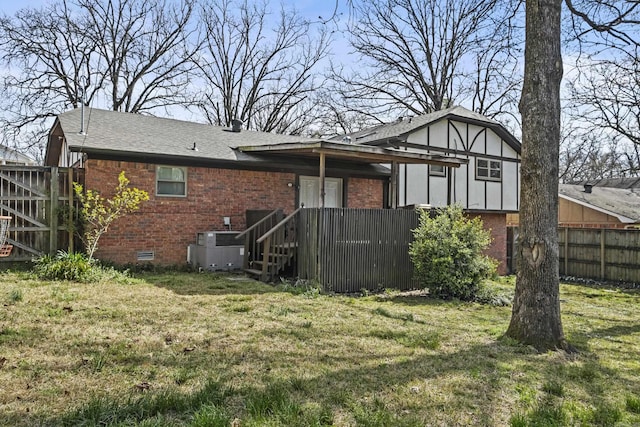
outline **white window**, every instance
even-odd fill
[[[187,177],[186,168],[167,166],[158,166],[156,177],[157,183],[156,194],[159,196],[171,196],[186,197],[186,181]]]
[[[476,161],[476,179],[481,180],[500,181],[502,177],[501,170],[501,161],[495,160],[486,159],[478,158]]]
[[[429,165],[429,175],[432,176],[439,176],[443,177],[446,176],[446,171],[445,166],[439,165]]]

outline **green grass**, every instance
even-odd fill
[[[573,356],[558,352],[540,353],[501,336],[509,322],[511,307],[429,299],[424,293],[388,293],[355,297],[319,294],[314,286],[296,287],[285,283],[275,287],[236,276],[190,273],[145,273],[128,282],[103,280],[99,283],[43,282],[26,272],[0,272],[0,293],[5,299],[0,314],[0,426],[46,426],[228,426],[234,422],[242,426],[413,426],[438,425],[523,426],[583,426],[640,425],[640,293],[634,291],[573,285],[561,285],[563,323],[567,337],[581,351]],[[494,284],[501,294],[513,293],[513,279]]]

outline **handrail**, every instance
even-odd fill
[[[281,210],[277,209],[267,215],[253,225],[242,232],[235,236],[235,239],[239,239],[239,238],[244,236],[245,235],[249,232],[256,228],[272,216],[276,214]]]
[[[299,212],[299,211],[304,208],[300,207],[299,207],[292,213],[282,220],[268,231],[256,240],[257,243],[262,243],[265,239],[273,234],[278,229],[283,225],[286,223]]]

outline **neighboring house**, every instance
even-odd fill
[[[518,212],[519,206],[521,144],[506,128],[495,121],[459,106],[420,116],[410,117],[341,137],[354,144],[396,148],[401,151],[466,158],[469,162],[456,169],[438,165],[411,164],[392,166],[393,173],[398,175],[398,186],[395,198],[399,206],[423,204],[439,207],[456,203],[461,205],[469,214],[481,216],[486,228],[492,229],[493,243],[488,253],[499,260],[504,260],[506,251],[506,215]]]
[[[35,160],[15,150],[4,145],[0,144],[0,165],[26,165],[31,166],[36,164]]]
[[[195,242],[197,232],[212,230],[243,230],[247,227],[249,212],[281,210],[289,214],[299,206],[314,207],[383,208],[396,206],[389,189],[399,186],[390,178],[390,170],[380,164],[428,163],[449,169],[463,165],[467,160],[455,157],[453,151],[442,154],[417,153],[383,147],[367,146],[242,130],[237,125],[232,129],[183,121],[87,108],[83,115],[78,109],[58,115],[49,135],[45,164],[49,166],[70,166],[84,168],[85,187],[99,191],[107,197],[115,188],[119,172],[124,170],[132,185],[148,192],[151,200],[144,203],[141,210],[113,224],[100,241],[97,257],[123,264],[149,259],[159,264],[183,264],[187,257],[187,246]]]
[[[596,185],[588,184],[559,184],[559,226],[565,227],[588,228],[630,228],[640,225],[640,189],[633,184],[639,182],[637,178],[625,178],[600,182]],[[509,218],[510,225],[518,226],[519,220],[517,215]],[[603,185],[617,185],[621,187],[600,186]]]

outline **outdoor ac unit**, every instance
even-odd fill
[[[242,241],[234,238],[240,233],[237,231],[207,231],[196,234],[195,256],[195,266],[212,271],[241,269],[243,264],[244,250],[244,246]]]

